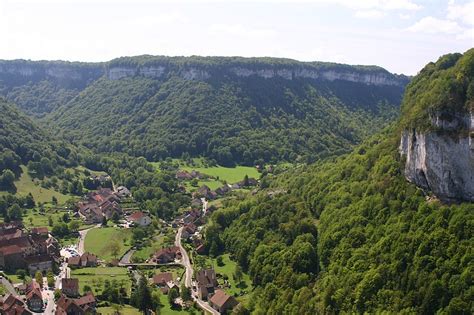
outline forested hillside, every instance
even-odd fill
[[[471,202],[459,205],[443,205],[437,201],[428,201],[417,187],[407,182],[401,172],[402,166],[397,150],[398,136],[391,129],[367,141],[346,157],[293,172],[275,182],[273,187],[246,201],[228,206],[214,213],[213,223],[206,231],[208,249],[214,247],[230,252],[250,275],[257,288],[254,294],[256,300],[247,306],[258,314],[281,314],[285,313],[304,314],[350,312],[370,312],[417,313],[432,314],[441,309],[451,314],[468,314],[472,308],[472,275],[474,264],[471,253],[474,227],[474,206]]]
[[[77,152],[72,146],[68,145],[64,142],[52,137],[24,114],[20,112],[16,106],[7,102],[4,98],[0,98],[0,138],[0,175],[9,177],[8,184],[6,180],[2,185],[3,189],[12,187],[11,172],[17,177],[20,175],[20,164],[28,165],[30,171],[39,177],[56,173],[61,168],[77,165],[78,159]]]
[[[246,201],[230,201],[214,214],[206,233],[206,246],[211,252],[228,251],[250,275],[255,286],[254,297],[247,306],[257,314],[377,313],[381,312],[431,314],[470,314],[473,310],[472,276],[474,269],[472,246],[474,239],[474,203],[444,204],[429,190],[423,190],[407,181],[404,174],[405,158],[399,152],[400,126],[395,124],[369,139],[346,156],[289,171],[273,179],[271,186]],[[464,57],[449,55],[426,67],[407,89],[403,107],[410,120],[414,117],[430,119],[422,110],[431,110],[424,101],[428,96],[417,82],[424,79],[427,86],[445,85],[439,97],[447,102],[442,106],[454,116],[464,115],[469,101],[470,85],[456,82],[472,82],[473,71],[462,71],[463,77],[453,71],[443,71],[457,63],[456,69],[473,69],[472,52],[467,52]],[[437,69],[430,76],[425,73],[431,69]],[[404,116],[400,119],[403,125],[408,119]]]
[[[223,165],[242,164],[251,165],[264,162],[289,161],[311,162],[324,157],[348,152],[352,146],[376,131],[395,117],[408,78],[391,74],[382,68],[320,63],[305,63],[284,59],[262,58],[238,58],[164,57],[142,56],[129,58],[120,58],[105,64],[52,63],[39,64],[17,61],[12,65],[7,62],[0,63],[0,89],[7,98],[15,101],[25,110],[34,114],[59,131],[69,140],[99,152],[121,152],[155,161],[169,156],[178,158],[183,154],[208,157]]]

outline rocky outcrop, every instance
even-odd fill
[[[436,131],[422,132],[415,130],[405,130],[402,134],[400,145],[400,153],[406,157],[405,174],[407,179],[423,189],[431,191],[443,201],[474,201],[474,111],[469,114],[449,120],[441,119],[442,115],[437,114],[430,120]]]
[[[268,78],[280,77],[289,80],[296,78],[317,79],[332,81],[338,80],[354,82],[369,85],[389,85],[402,86],[402,83],[391,74],[379,72],[380,73],[375,73],[353,72],[341,70],[338,71],[334,70],[318,70],[309,68],[295,69],[269,69],[252,70],[247,68],[243,68],[232,68],[231,72],[240,77],[259,76],[257,77]]]
[[[125,77],[142,76],[159,79],[169,75],[176,75],[187,80],[207,80],[214,76],[225,77],[250,77],[254,76],[266,79],[277,78],[292,80],[299,78],[314,80],[333,81],[340,80],[368,85],[385,86],[395,86],[404,87],[408,80],[406,77],[401,78],[382,69],[377,71],[371,70],[357,69],[354,67],[348,66],[343,69],[319,68],[308,66],[287,66],[283,67],[266,65],[262,63],[258,66],[253,67],[235,66],[208,66],[205,68],[199,65],[193,65],[179,66],[169,63],[164,63],[163,65],[141,66],[143,65],[131,66],[121,66],[117,65],[109,67],[107,71],[107,77],[111,80],[118,80]]]
[[[44,80],[50,80],[55,82],[62,86],[79,87],[84,87],[89,82],[97,79],[104,74],[104,68],[102,64],[98,63],[82,63],[55,61],[32,61],[22,60],[4,61],[0,60],[0,81],[6,85],[19,85],[26,84],[30,82],[38,82]]]

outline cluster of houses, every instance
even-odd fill
[[[73,315],[93,314],[95,313],[96,305],[96,300],[92,292],[88,292],[82,296],[80,296],[79,291],[79,280],[74,278],[63,278],[61,284],[61,294],[60,298],[56,301],[56,308],[55,315],[64,315],[75,314]]]
[[[0,297],[0,314],[15,315],[29,315],[35,313],[42,313],[46,305],[43,298],[42,289],[41,285],[34,280],[27,284],[17,287],[18,294],[12,294],[6,295],[2,300]],[[76,315],[91,314],[95,314],[96,300],[93,294],[89,292],[82,296],[79,293],[79,279],[63,278],[61,284],[62,284],[60,297],[56,302],[56,306],[55,315],[61,315],[72,314]]]
[[[58,263],[60,258],[59,250],[60,248],[58,242],[49,233],[47,227],[33,228],[27,231],[20,222],[14,222],[10,223],[4,223],[0,224],[0,266],[3,270],[14,271],[21,269],[28,270],[31,275],[34,275],[37,271],[46,272],[53,269],[54,264]]]
[[[0,298],[0,314],[15,315],[29,315],[33,314],[32,312],[28,310],[26,305],[23,300],[18,297],[18,296],[12,294],[8,294],[4,298]]]
[[[181,260],[182,256],[180,249],[176,246],[169,246],[171,247],[166,247],[161,249],[154,253],[152,257],[148,260],[149,263],[162,264],[174,263],[175,262]]]
[[[78,214],[84,219],[86,223],[101,223],[105,217],[106,219],[110,219],[117,215],[122,217],[122,209],[119,203],[121,199],[130,196],[129,190],[122,186],[115,191],[109,188],[99,188],[99,190],[88,193],[83,200],[78,203]]]
[[[202,300],[207,300],[212,307],[217,310],[221,313],[225,313],[226,311],[230,310],[236,306],[239,302],[232,296],[227,294],[222,290],[218,289],[218,283],[216,275],[215,270],[211,268],[207,269],[203,269],[197,272],[196,276],[197,296]]]
[[[81,255],[69,257],[67,260],[68,264],[69,267],[73,268],[92,267],[96,267],[98,263],[98,259],[97,256],[88,252],[86,252]]]

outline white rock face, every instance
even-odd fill
[[[295,78],[300,78],[317,79],[331,81],[340,80],[354,82],[369,85],[383,85],[402,86],[400,82],[387,73],[371,73],[340,71],[330,70],[320,71],[310,68],[301,68],[295,69],[287,68],[279,69],[275,68],[253,69],[242,67],[232,67],[227,70],[231,74],[241,77],[246,77],[255,76],[267,79],[278,77],[288,80],[292,80]],[[120,67],[113,67],[108,70],[108,78],[112,80],[117,80],[126,77],[140,75],[152,78],[162,78],[169,70],[164,66],[151,66],[147,67],[134,68]],[[206,80],[212,76],[208,71],[194,67],[181,69],[178,73],[179,76],[187,80]]]
[[[209,78],[210,78],[210,74],[206,71],[200,69],[194,68],[190,68],[182,71],[180,74],[181,77],[187,80],[205,80]]]
[[[46,74],[52,77],[59,79],[70,79],[77,80],[81,79],[81,77],[80,73],[79,73],[73,69],[66,67],[56,66],[52,66],[54,67],[48,68],[46,70]]]
[[[117,80],[126,77],[130,77],[135,76],[137,72],[135,68],[119,67],[114,67],[109,69],[107,75],[110,80]]]
[[[147,77],[154,78],[158,78],[162,77],[165,71],[165,67],[163,66],[159,66],[153,67],[155,66],[151,66],[149,67],[143,67],[139,69],[139,74],[144,76]]]
[[[300,78],[321,79],[329,81],[341,80],[346,81],[361,83],[369,85],[400,85],[400,83],[384,73],[372,74],[331,70],[319,71],[314,69],[306,68],[293,70],[291,69],[281,69],[277,70],[271,69],[265,69],[255,70],[239,67],[235,67],[230,69],[232,73],[240,77],[248,77],[253,75],[265,78],[281,77],[285,79],[291,80],[294,78]]]
[[[459,200],[474,201],[474,113],[466,117],[469,124],[469,135],[456,136],[434,132],[424,133],[420,133],[415,130],[402,132],[400,146],[400,151],[402,155],[406,156],[405,173],[406,178],[411,182],[424,189],[432,191],[440,199],[448,201]],[[438,125],[452,126],[452,122],[442,122],[438,120]]]

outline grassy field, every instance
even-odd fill
[[[103,281],[107,279],[111,281],[116,280],[124,286],[129,293],[131,286],[131,281],[128,275],[127,269],[123,267],[93,267],[89,268],[83,268],[79,269],[71,270],[71,278],[79,278],[80,290],[83,294],[83,289],[85,285],[89,285],[94,291],[94,294],[101,294],[103,287]]]
[[[96,254],[101,260],[107,261],[111,261],[114,257],[113,257],[110,249],[110,245],[113,241],[117,241],[120,248],[119,253],[117,258],[119,259],[130,247],[130,236],[131,232],[130,229],[125,229],[110,227],[104,228],[98,228],[90,230],[87,234],[85,241],[85,250],[92,253]]]
[[[208,264],[213,265],[215,270],[217,274],[226,275],[228,276],[228,281],[230,284],[230,288],[226,288],[225,290],[228,294],[232,295],[237,294],[241,294],[242,289],[248,293],[252,290],[252,286],[250,278],[248,274],[243,273],[243,280],[242,282],[244,285],[238,288],[233,276],[237,265],[232,259],[231,261],[229,254],[223,254],[222,257],[224,265],[222,266],[218,266],[216,259],[208,259]],[[241,302],[246,302],[249,294],[245,294],[236,298]],[[220,278],[218,283],[223,284],[223,279]]]
[[[51,202],[53,195],[57,198],[59,204],[62,204],[74,196],[69,195],[65,195],[52,189],[46,189],[41,187],[38,180],[33,180],[29,174],[28,174],[26,166],[21,166],[22,170],[22,173],[19,179],[14,183],[17,188],[17,195],[26,195],[31,192],[35,201],[44,203],[47,202]]]
[[[241,166],[237,166],[232,168],[219,166],[211,167],[203,167],[183,166],[182,169],[189,171],[194,170],[213,177],[217,178],[222,181],[227,181],[227,183],[235,183],[240,181],[244,179],[245,175],[249,177],[259,179],[260,175],[257,170],[253,167]]]
[[[138,315],[142,314],[139,310],[129,305],[123,305],[119,307],[119,310],[120,314],[125,315]],[[97,307],[97,312],[103,315],[114,315],[116,310],[112,307],[99,307],[98,309]]]

